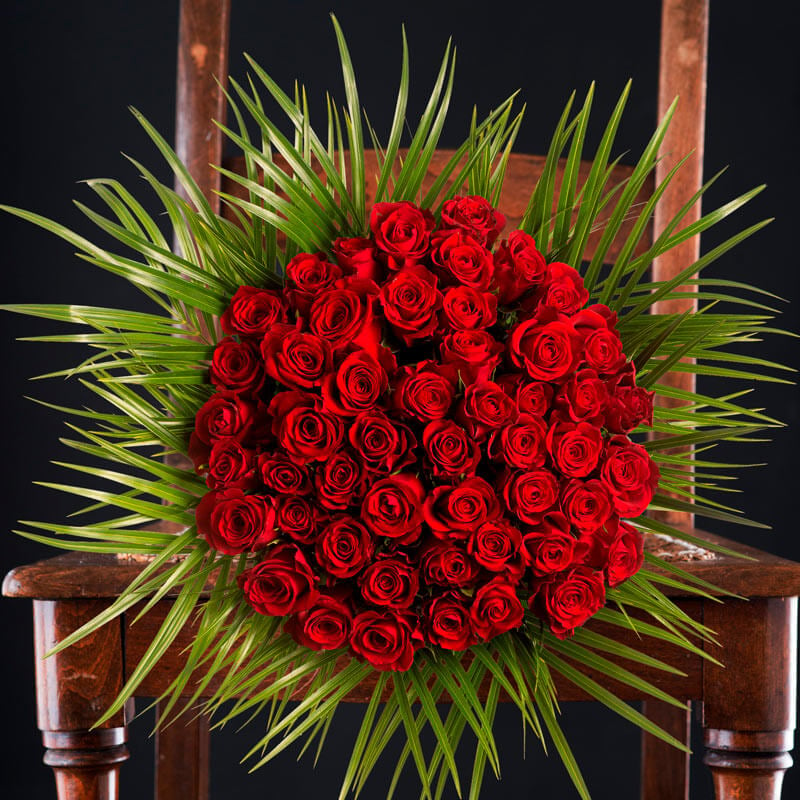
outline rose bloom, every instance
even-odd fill
[[[524,609],[513,585],[501,577],[496,577],[487,583],[483,584],[475,593],[470,610],[470,614],[473,630],[479,638],[487,641],[509,630],[517,628],[522,624],[524,617]]]
[[[553,388],[550,384],[537,381],[526,381],[521,382],[517,389],[515,398],[520,412],[542,417],[550,410],[554,392]]]
[[[246,448],[234,437],[227,437],[215,440],[210,453],[208,467],[207,485],[212,489],[222,487],[248,489],[255,483],[254,467],[255,455],[253,451]]]
[[[275,453],[271,454],[266,453],[259,456],[258,465],[262,482],[266,488],[278,494],[285,495],[302,496],[310,494],[312,488],[308,473],[305,467],[297,464],[282,455]]]
[[[575,423],[556,419],[555,423],[551,426],[546,438],[547,447],[558,469],[567,477],[585,477],[595,470],[603,450],[603,439],[600,429],[586,422]]]
[[[329,289],[316,296],[308,312],[308,325],[311,332],[328,341],[336,353],[351,344],[364,349],[375,357],[380,341],[380,327],[373,318],[372,308],[373,296],[370,292],[376,285],[355,284],[351,282],[347,284],[347,288],[337,288]]]
[[[607,403],[605,415],[605,425],[613,433],[628,433],[642,423],[652,427],[653,421],[653,412],[654,392],[635,385],[635,368],[632,362],[627,362],[615,377],[607,381],[609,398]]]
[[[419,621],[415,614],[407,611],[394,611],[388,610],[368,610],[360,613],[354,618],[350,646],[356,657],[366,661],[378,670],[385,671],[407,671],[412,665],[415,650],[425,642],[419,629]]]
[[[505,225],[505,216],[495,209],[491,205],[484,197],[477,196],[457,196],[445,202],[442,208],[441,221],[442,228],[459,229],[465,231],[487,247],[491,247]]]
[[[368,470],[383,472],[395,472],[415,460],[413,450],[416,446],[416,439],[408,427],[387,417],[383,411],[376,409],[362,412],[356,416],[349,430],[348,437],[352,448]]]
[[[487,291],[492,282],[494,271],[494,265],[491,254],[481,243],[465,232],[458,230],[454,231],[441,231],[435,234],[432,243],[431,260],[437,273],[445,284],[466,286],[481,291]]]
[[[316,497],[319,503],[323,508],[330,510],[344,510],[349,506],[358,504],[363,497],[365,486],[365,475],[359,462],[345,450],[339,450],[319,466],[315,474]]]
[[[344,359],[335,373],[328,374],[322,386],[323,408],[340,416],[355,416],[359,413],[374,408],[388,387],[388,377],[385,370],[374,358],[364,351],[355,351]]]
[[[457,330],[444,337],[441,344],[441,352],[442,360],[447,364],[451,364],[456,370],[462,382],[466,385],[489,380],[493,372],[500,362],[503,345],[486,331],[480,330],[471,331],[465,330]]]
[[[469,587],[475,585],[480,575],[481,567],[467,552],[462,543],[450,541],[446,542],[431,539],[423,547],[420,554],[420,562],[422,574],[427,584],[448,587]]]
[[[228,391],[218,391],[202,405],[195,416],[195,424],[192,437],[198,440],[198,444],[209,446],[218,438],[233,437],[242,440],[246,439],[256,416],[256,408],[254,403],[236,392]]]
[[[616,373],[624,366],[625,360],[620,337],[616,329],[617,314],[603,304],[596,304],[580,310],[572,319],[576,330],[583,339],[583,356],[588,366],[602,375],[611,375]]]
[[[258,613],[271,616],[281,616],[304,611],[314,604],[318,596],[316,585],[317,579],[303,553],[294,543],[279,543],[267,553],[262,561],[240,574],[237,580],[249,605]]]
[[[400,473],[375,482],[367,493],[361,507],[361,518],[374,535],[387,537],[394,540],[399,544],[411,544],[419,538],[422,528],[422,508],[425,492],[422,484],[417,477],[409,473]]]
[[[281,533],[302,544],[310,544],[316,541],[321,527],[326,521],[317,507],[305,498],[298,496],[290,496],[277,499],[276,526]]]
[[[321,532],[315,543],[315,555],[318,563],[327,574],[340,578],[348,578],[357,574],[372,558],[374,547],[372,537],[364,526],[348,515],[334,517]]]
[[[486,522],[499,516],[500,508],[496,493],[492,486],[480,477],[468,478],[453,486],[437,486],[428,493],[424,502],[424,517],[434,536],[443,540],[454,539],[466,539],[472,530]]]
[[[438,420],[428,424],[423,431],[423,444],[427,456],[435,475],[454,479],[460,475],[474,475],[481,456],[477,443],[469,438],[465,430],[450,420]]]
[[[503,496],[509,510],[521,520],[532,525],[537,525],[540,521],[543,514],[554,507],[558,499],[559,484],[555,475],[547,469],[539,468],[525,471],[514,471],[507,476],[503,484]]]
[[[579,542],[571,533],[568,519],[559,512],[552,512],[545,515],[539,527],[523,535],[522,544],[524,558],[535,576],[545,576],[561,572],[569,567],[576,559],[576,546]]]
[[[431,361],[423,361],[414,366],[405,366],[398,371],[397,378],[392,396],[392,406],[405,416],[415,418],[423,422],[427,422],[444,418],[450,409],[454,397],[457,375],[454,368]]]
[[[581,369],[572,376],[562,387],[556,402],[556,407],[561,415],[569,418],[576,422],[588,422],[598,427],[603,427],[604,413],[608,397],[605,381],[599,378],[597,372],[591,369]]]
[[[457,421],[462,424],[470,437],[479,442],[483,442],[491,432],[496,430],[509,423],[517,417],[517,408],[515,403],[503,390],[499,385],[493,382],[488,381],[480,383],[475,383],[466,387],[462,401],[459,405],[456,415]]]
[[[488,453],[493,459],[504,461],[509,467],[525,470],[543,466],[545,462],[547,454],[545,443],[547,431],[544,421],[539,417],[528,413],[524,413],[519,415],[516,421],[496,432],[492,436],[489,444]]]
[[[250,340],[237,341],[230,337],[225,337],[219,341],[214,350],[209,371],[209,377],[212,384],[220,389],[238,392],[257,392],[264,383],[264,368],[257,346]]]
[[[581,533],[590,533],[601,527],[611,517],[613,509],[611,499],[608,490],[603,482],[595,479],[584,481],[573,479],[563,487],[561,497],[561,507],[572,525]]]
[[[502,572],[509,569],[521,576],[522,566],[520,555],[522,542],[522,536],[519,530],[504,519],[498,519],[486,522],[472,532],[467,544],[467,551],[478,563],[491,572]]]
[[[620,521],[616,538],[609,545],[606,568],[606,574],[609,586],[617,586],[638,572],[643,563],[643,536],[641,532],[627,523]]]
[[[400,553],[396,555],[381,555],[364,569],[357,579],[364,600],[373,605],[395,609],[406,609],[413,605],[416,600],[419,589],[419,570],[410,564],[408,556]]]
[[[429,211],[419,209],[408,201],[394,203],[377,203],[373,206],[370,216],[370,227],[375,239],[375,243],[380,253],[382,253],[391,269],[400,269],[404,266],[420,262],[426,254],[430,243],[430,234],[435,224],[433,216]]]
[[[311,394],[294,391],[276,393],[269,406],[269,412],[272,417],[272,430],[278,441],[291,459],[302,466],[309,461],[324,461],[340,446],[343,436],[343,425],[338,417],[323,410],[320,398]]]
[[[271,499],[256,495],[245,495],[241,489],[224,489],[210,491],[200,500],[195,513],[198,533],[205,538],[211,548],[228,555],[236,555],[248,552],[254,552],[264,547],[277,536],[275,529],[275,509]]]
[[[495,272],[495,281],[499,291],[499,302],[503,305],[511,304],[526,292],[542,283],[546,272],[546,262],[544,257],[537,249],[533,238],[523,231],[519,230],[511,232],[508,240],[503,242],[494,254]]]
[[[267,375],[285,386],[295,389],[307,389],[321,385],[323,377],[330,371],[332,364],[332,354],[329,342],[311,333],[302,331],[296,326],[279,324],[272,327],[261,342],[261,351]]]
[[[286,265],[285,272],[286,289],[285,293],[291,305],[303,315],[307,314],[315,298],[323,291],[332,287],[343,276],[340,267],[327,261],[324,254],[299,253]]]
[[[541,618],[546,621],[554,635],[561,640],[571,636],[576,628],[581,626],[605,604],[605,589],[602,574],[584,566],[575,566],[566,572],[551,576],[543,581],[535,582],[529,604]]]
[[[385,318],[396,335],[408,346],[412,346],[416,340],[429,338],[438,326],[437,310],[441,307],[442,298],[437,286],[437,277],[420,265],[411,265],[400,270],[381,288],[379,296]]]
[[[382,279],[383,270],[377,258],[374,245],[369,238],[356,237],[352,238],[336,238],[331,246],[337,262],[342,267],[344,271],[357,277],[363,279],[378,281]]]
[[[608,442],[604,456],[601,472],[601,477],[612,498],[614,508],[619,515],[625,517],[635,517],[643,514],[651,501],[658,485],[659,475],[658,468],[643,446],[631,442],[626,436],[614,436]]]
[[[564,314],[574,314],[588,302],[589,294],[579,273],[570,265],[554,262],[548,265],[546,277],[538,300],[539,304],[549,306]]]
[[[248,286],[239,286],[229,305],[221,317],[220,321],[223,332],[229,335],[254,336],[261,337],[275,324],[286,322],[287,316],[287,308],[282,296],[274,291]]]
[[[539,381],[557,381],[568,375],[575,369],[581,356],[581,341],[572,324],[567,318],[562,318],[552,309],[544,308],[536,317],[520,322],[513,328],[507,341],[507,346],[510,360],[515,367],[525,370],[530,377]]]
[[[445,649],[459,651],[464,650],[476,642],[471,626],[470,615],[463,598],[455,592],[449,592],[433,598],[428,601],[424,613],[425,629],[428,641]]]
[[[443,325],[452,330],[476,330],[488,328],[495,324],[497,320],[497,299],[495,295],[466,286],[456,286],[448,289],[445,293],[443,299],[441,320]]]
[[[285,624],[285,629],[298,643],[315,651],[338,649],[347,645],[352,627],[352,612],[346,598],[347,593],[334,589],[321,592],[312,606],[290,617]]]

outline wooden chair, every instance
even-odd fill
[[[679,666],[687,677],[655,672],[634,664],[626,666],[680,699],[701,703],[706,752],[704,762],[711,768],[718,800],[778,800],[783,773],[790,765],[794,726],[797,624],[797,596],[800,592],[800,565],[727,541],[726,545],[755,558],[751,562],[724,557],[686,562],[683,567],[718,586],[748,598],[720,603],[677,597],[680,606],[720,634],[726,669],[664,643],[652,643],[651,655]],[[96,730],[90,727],[119,691],[167,613],[171,600],[163,600],[136,626],[128,626],[135,609],[68,650],[44,661],[42,654],[109,604],[142,567],[116,559],[75,553],[56,557],[14,570],[4,579],[3,594],[34,600],[38,720],[46,750],[44,762],[54,769],[59,800],[114,800],[118,795],[119,765],[126,759],[127,715],[124,711]],[[222,138],[208,120],[224,119],[225,107],[213,77],[227,75],[229,0],[181,0],[176,148],[213,204],[220,176],[207,166],[222,159]],[[657,177],[662,177],[681,154],[696,151],[663,198],[655,224],[656,231],[701,184],[708,19],[708,0],[663,0],[659,113],[663,112],[677,93],[683,98],[666,142]],[[156,800],[208,800],[208,727],[204,719],[165,728],[156,738]],[[685,800],[688,796],[688,757],[646,735],[643,739],[642,797],[648,800]],[[523,213],[525,196],[541,171],[542,158],[515,155],[501,206],[512,222]],[[192,634],[189,626],[137,692],[146,698],[161,694],[182,664],[181,652]],[[680,739],[688,741],[689,715],[668,705],[647,701],[644,712]],[[654,267],[655,278],[667,278],[699,255],[696,239],[664,256]],[[571,685],[562,683],[558,690],[563,701],[588,699]],[[661,312],[681,311],[695,304],[691,299],[675,301]],[[672,375],[674,384],[692,388],[690,374]],[[628,687],[612,686],[624,699],[639,699]],[[691,526],[692,519],[673,515],[672,522]],[[350,696],[355,703],[365,698],[363,688]],[[630,174],[626,167],[618,167],[619,178]]]

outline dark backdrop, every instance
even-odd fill
[[[529,109],[516,149],[541,153],[568,92],[598,81],[597,119],[602,121],[627,77],[634,77],[633,94],[620,136],[620,150],[642,147],[654,123],[658,50],[659,2],[638,0],[558,3],[352,2],[240,2],[234,3],[232,74],[244,74],[242,51],[251,52],[287,89],[298,76],[310,89],[316,109],[329,86],[341,97],[334,40],[326,12],[333,4],[349,37],[363,100],[378,131],[388,129],[399,67],[399,25],[405,21],[411,44],[415,114],[430,85],[448,34],[459,46],[456,99],[442,143],[449,146],[464,132],[473,102],[483,111],[520,86]],[[177,1],[7,0],[0,12],[3,123],[0,128],[0,199],[91,231],[69,200],[91,194],[75,182],[88,177],[124,177],[130,186],[138,181],[119,150],[143,160],[167,180],[156,153],[125,107],[139,107],[169,139],[173,131]],[[796,302],[800,295],[793,237],[797,229],[797,160],[791,149],[798,121],[798,47],[779,0],[749,3],[728,1],[712,7],[707,126],[706,175],[732,165],[708,197],[707,208],[766,180],[770,188],[732,223],[739,227],[776,214],[777,222],[725,258],[716,269],[718,275],[753,282]],[[71,406],[85,400],[73,380],[28,384],[30,376],[74,363],[77,355],[62,348],[13,342],[14,337],[44,332],[47,325],[5,314],[0,316],[2,479],[0,571],[48,555],[45,549],[9,534],[17,519],[62,519],[74,506],[69,499],[33,486],[31,481],[64,478],[48,460],[64,455],[55,440],[65,431],[59,416],[22,399],[26,393]],[[139,302],[135,291],[73,258],[69,247],[28,225],[4,216],[0,218],[1,302],[68,302],[123,306]],[[796,533],[798,394],[795,387],[761,383],[757,403],[790,425],[767,442],[736,453],[738,460],[767,461],[769,466],[741,473],[742,504],[754,518],[771,523],[775,531],[756,534],[712,523],[707,527],[755,543],[786,557],[800,558]],[[11,736],[1,755],[0,797],[53,797],[50,771],[41,764],[41,748],[35,726],[29,603],[3,600],[0,698],[3,732]],[[343,710],[316,771],[290,753],[253,777],[236,763],[258,731],[225,731],[213,738],[212,785],[217,797],[268,794],[332,796],[361,711],[356,706]],[[565,709],[564,724],[597,799],[638,797],[637,731],[593,704],[572,704]],[[523,762],[518,721],[509,709],[501,709],[496,726],[505,767],[503,784],[487,779],[484,797],[573,797],[557,758],[545,759],[534,742]],[[147,715],[132,727],[132,762],[123,769],[124,797],[149,796],[153,773],[147,736],[153,720]],[[764,343],[762,354],[798,365],[793,339],[774,338]],[[695,798],[711,798],[711,783],[701,767],[694,770]],[[800,791],[800,771],[787,776],[786,798]],[[374,779],[367,798],[381,798],[386,775]],[[784,325],[797,330],[797,306],[786,306]],[[414,796],[414,779],[407,780],[400,796]],[[706,249],[720,239],[715,231],[703,241]]]

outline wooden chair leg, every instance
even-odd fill
[[[689,754],[681,751],[647,733],[642,733],[642,755],[641,800],[689,800]],[[683,710],[657,700],[648,700],[643,703],[643,712],[646,717],[680,741],[688,745],[690,741],[691,710]]]
[[[793,764],[789,752],[793,746],[795,721],[797,653],[797,598],[766,598],[747,601],[726,600],[724,604],[706,604],[704,623],[717,632],[725,648],[716,654],[725,665],[724,669],[708,663],[704,670],[704,711],[703,720],[706,751],[704,762],[711,769],[717,800],[780,800],[784,772]]]
[[[121,625],[117,619],[74,646],[45,660],[44,655],[55,645],[102,610],[107,604],[99,600],[34,601],[34,625],[38,723],[46,750],[44,762],[54,770],[58,800],[117,800],[119,793],[119,767],[128,757],[126,719],[126,711],[121,711],[101,727],[90,730],[120,691],[123,684],[123,663]]]
[[[209,725],[207,716],[195,717],[191,710],[171,724],[157,729],[155,744],[155,800],[209,800]],[[156,707],[157,720],[161,718],[161,706]]]

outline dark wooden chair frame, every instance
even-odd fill
[[[675,696],[699,706],[704,730],[705,762],[712,771],[717,800],[779,800],[783,773],[791,764],[796,701],[797,597],[800,592],[800,565],[740,545],[723,542],[755,560],[745,561],[727,557],[685,563],[686,570],[744,598],[719,602],[676,596],[679,606],[717,632],[723,647],[711,653],[725,662],[725,668],[668,644],[653,643],[651,654],[680,668],[686,677],[660,673],[630,663],[626,666]],[[43,653],[106,607],[142,567],[110,557],[76,554],[55,557],[10,572],[3,585],[3,595],[34,600],[38,724],[46,750],[44,760],[55,772],[58,800],[114,800],[118,797],[120,764],[128,758],[126,744],[130,708],[122,711],[98,729],[91,726],[123,687],[168,611],[172,600],[164,599],[133,627],[134,609],[59,655],[43,660]],[[225,119],[224,102],[213,77],[226,77],[230,0],[182,0],[180,16],[176,149],[207,196],[218,209],[219,174],[208,167],[222,160],[222,138],[208,121]],[[654,222],[657,231],[701,184],[709,0],[663,0],[660,62],[659,115],[678,93],[683,98],[664,146],[658,181],[686,151],[696,151],[664,196]],[[208,722],[201,718],[162,729],[156,736],[156,800],[208,800]],[[688,756],[645,734],[642,741],[642,797],[646,800],[688,800]],[[188,625],[159,665],[138,688],[137,696],[158,697],[182,665],[181,652],[193,633]],[[645,701],[645,713],[678,738],[688,743],[690,714],[662,703]],[[528,189],[540,171],[541,159],[517,155],[509,170],[511,188],[503,206],[514,221],[514,180]],[[654,278],[669,278],[699,255],[699,243],[692,239],[654,264]],[[587,700],[572,684],[559,684],[560,699]],[[659,306],[658,312],[682,311],[696,303],[690,298]],[[628,688],[597,678],[627,700],[642,699]],[[692,388],[692,376],[685,373],[670,376],[675,385]],[[368,686],[348,697],[355,702],[364,701]],[[672,515],[673,523],[691,525],[689,517]]]

